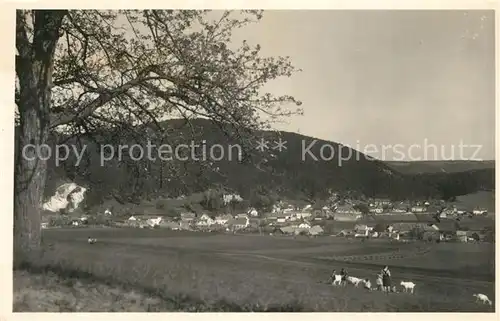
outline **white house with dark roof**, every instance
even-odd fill
[[[311,225],[307,222],[305,222],[300,224],[299,223],[298,228],[305,229],[310,229],[311,227]]]
[[[294,216],[298,218],[298,219],[302,219],[309,218],[313,215],[312,214],[311,212],[298,212],[297,214],[296,212]]]
[[[196,223],[197,226],[210,226],[215,224],[215,220],[210,217],[209,215],[205,214],[203,214]]]
[[[250,208],[248,212],[248,215],[253,217],[257,217],[259,213],[258,212],[255,208]]]
[[[215,217],[215,224],[224,225],[229,221],[233,219],[233,216],[229,214],[225,214],[223,215],[222,215]]]
[[[378,214],[382,214],[384,211],[385,210],[381,207],[373,207],[369,208],[369,210],[370,213]]]
[[[412,206],[411,208],[411,212],[414,213],[421,213],[426,212],[426,208],[425,206],[421,206],[417,205],[418,206]]]
[[[341,205],[337,206],[335,213],[348,214],[361,214],[361,212],[359,210],[355,209],[353,205],[349,204],[345,204],[347,205]]]

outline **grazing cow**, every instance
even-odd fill
[[[365,289],[367,289],[371,291],[372,287],[371,282],[369,279],[364,279],[362,282]]]
[[[341,285],[342,281],[342,275],[338,274],[336,274],[336,270],[333,270],[329,280],[328,282],[332,282],[330,283],[335,286],[336,285]]]
[[[346,279],[348,283],[353,284],[356,288],[363,280],[359,278],[351,276],[348,276]]]
[[[342,276],[338,274],[334,274],[336,275],[332,275],[332,285],[336,286],[337,285],[342,285]]]
[[[484,304],[489,304],[490,306],[492,305],[492,301],[484,294],[479,293],[481,294],[473,294],[474,297],[476,297],[476,302],[480,301]]]
[[[95,244],[97,241],[97,239],[89,237],[88,238],[88,243],[91,244]]]
[[[404,292],[406,292],[410,291],[412,295],[414,292],[414,288],[416,284],[412,282],[409,282],[401,281],[401,283],[400,283],[404,290]]]

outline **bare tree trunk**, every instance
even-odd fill
[[[163,166],[163,162],[160,158],[159,163],[159,171],[160,169],[159,176],[159,189],[160,193],[163,193],[163,182],[164,176],[163,172],[164,170]]]
[[[30,108],[21,113],[21,123],[18,152],[15,168],[14,221],[14,257],[16,265],[30,259],[33,255],[37,255],[41,240],[41,224],[40,209],[44,190],[47,165],[45,160],[41,160],[36,154],[33,149],[29,149],[23,157],[22,152],[22,148],[28,144],[32,144],[38,146],[47,140],[48,127],[43,125],[38,116],[37,110],[30,106],[37,106],[36,102],[24,102],[21,97],[21,103],[26,103]]]
[[[28,260],[33,259],[40,253],[41,237],[41,204],[44,192],[47,167],[48,150],[42,148],[37,151],[32,147],[23,150],[29,144],[39,147],[47,143],[50,125],[50,110],[53,64],[53,60],[56,44],[59,37],[59,30],[66,11],[34,10],[34,30],[33,43],[29,42],[27,35],[28,26],[25,14],[19,10],[16,14],[16,45],[19,54],[16,58],[16,72],[19,78],[19,98],[17,102],[20,116],[20,124],[15,164],[14,195],[14,266],[17,266]]]

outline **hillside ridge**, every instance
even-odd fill
[[[92,194],[93,202],[99,202],[111,195],[130,195],[135,194],[139,197],[150,194],[174,197],[201,191],[218,186],[226,188],[247,197],[257,189],[271,191],[278,194],[301,199],[317,199],[325,197],[329,191],[354,191],[369,197],[388,197],[394,199],[448,197],[494,189],[494,168],[485,168],[456,172],[424,172],[403,170],[392,162],[385,162],[372,158],[341,144],[286,131],[254,131],[255,137],[262,137],[270,141],[280,138],[286,142],[286,148],[279,152],[271,148],[263,152],[255,150],[243,151],[252,161],[225,160],[207,161],[139,161],[113,159],[102,166],[97,138],[81,137],[81,143],[88,147],[80,165],[75,167],[76,159],[73,155],[57,167],[53,158],[49,159],[46,196],[53,195],[55,188],[64,182],[72,181],[91,187],[88,193]],[[175,144],[186,142],[186,137],[195,138],[196,142],[205,140],[208,147],[218,144],[239,143],[239,141],[226,136],[210,121],[202,119],[191,121],[192,128],[181,119],[165,120],[161,125],[170,131],[169,142]],[[138,138],[124,137],[123,133],[103,130],[98,134],[102,142],[125,143],[131,145],[142,139],[143,147],[150,134]],[[315,140],[318,142],[310,150],[317,158],[321,153],[321,146],[328,145],[324,150],[334,153],[335,158],[316,161],[311,156],[302,160],[303,145]],[[53,135],[52,147],[61,140],[57,135]],[[78,144],[75,138],[67,140],[66,144]],[[338,154],[344,158],[340,164]],[[357,155],[348,159],[348,155]]]

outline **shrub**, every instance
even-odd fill
[[[88,225],[109,226],[111,226],[112,221],[111,220],[109,217],[102,215],[97,215],[95,216],[91,216],[87,218]]]
[[[162,200],[158,200],[156,203],[156,209],[162,210],[166,208],[164,207],[166,207],[164,202]]]
[[[50,217],[48,224],[49,226],[54,227],[58,227],[67,226],[71,224],[71,220],[69,216],[65,215],[56,215],[58,216],[54,216]]]
[[[180,212],[176,209],[174,208],[170,208],[166,210],[165,215],[169,217],[173,217],[172,218],[180,216]]]

